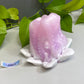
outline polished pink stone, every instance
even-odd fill
[[[32,55],[35,59],[39,59],[44,62],[50,62],[53,58],[58,59],[59,59],[59,57],[65,47],[66,47],[67,43],[67,39],[63,34],[60,27],[60,16],[54,13],[49,14],[51,15],[43,15],[43,16],[36,19],[31,22],[30,25],[29,29],[30,33],[30,46]]]

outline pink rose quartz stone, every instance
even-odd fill
[[[65,48],[67,44],[67,39],[63,34],[60,27],[60,16],[54,13],[52,13],[48,15],[43,15],[43,16],[38,18],[34,20],[30,23],[29,32],[30,30],[30,43],[31,53],[34,58],[35,59],[39,59],[43,62],[50,62],[53,58],[55,59],[59,59],[61,54],[62,54],[62,52]]]

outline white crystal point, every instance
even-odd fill
[[[23,48],[19,51],[26,57],[31,57],[31,55],[28,49],[30,47],[28,46],[27,46]]]
[[[27,63],[28,62],[34,65],[42,65],[42,64],[41,60],[36,60],[32,57],[31,57],[27,59]]]
[[[71,57],[73,54],[74,56],[74,52],[75,53],[73,49],[69,48],[67,48],[63,51],[62,55],[60,55],[59,63],[60,62],[61,62],[65,61]]]
[[[43,62],[43,67],[46,68],[53,68],[57,63],[57,59],[52,59],[52,61],[50,62]]]
[[[67,38],[67,42],[68,40],[66,47],[66,48],[70,47],[70,46],[72,42],[72,38]]]

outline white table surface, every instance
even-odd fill
[[[30,64],[26,63],[26,58],[20,53],[21,45],[19,40],[18,29],[19,28],[16,28],[8,30],[8,33],[2,46],[0,49],[0,61],[13,62],[17,60],[17,59],[21,59],[22,61],[23,62],[19,65],[14,67],[8,68],[0,68],[0,84],[84,84],[84,24],[79,24],[81,25],[73,25],[73,32],[75,33],[68,33],[64,32],[64,33],[67,37],[71,37],[73,40],[71,47],[75,50],[75,55],[69,60],[65,62],[57,64],[57,66],[52,69],[48,70],[46,70],[40,67],[34,66]]]

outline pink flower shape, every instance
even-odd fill
[[[35,65],[41,65],[45,68],[51,68],[59,62],[65,61],[67,59],[72,55],[74,54],[74,50],[70,48],[68,48],[72,41],[73,40],[69,38],[67,39],[63,34],[60,27],[60,16],[54,13],[49,14],[51,15],[43,15],[43,16],[36,19],[30,23],[29,32],[30,30],[30,50],[31,56],[27,50],[24,50],[28,48],[25,48],[21,49],[21,51],[24,55],[30,57],[27,60],[27,62],[29,62]]]

